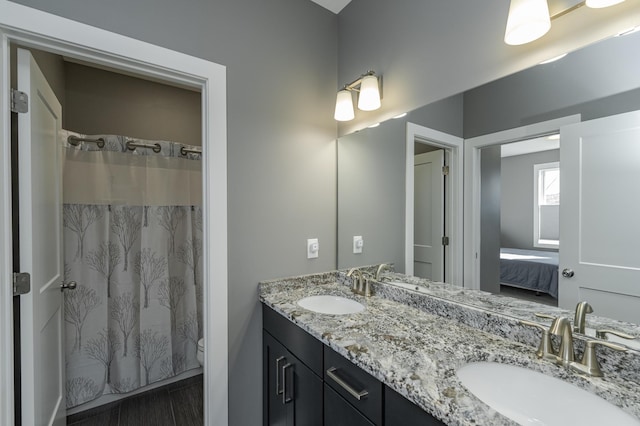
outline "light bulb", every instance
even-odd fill
[[[351,92],[345,89],[338,91],[337,95],[335,111],[334,115],[334,119],[338,121],[349,121],[355,118]]]
[[[365,111],[373,111],[381,107],[378,79],[375,75],[368,75],[363,77],[361,82],[358,103],[358,109]]]
[[[587,7],[594,8],[604,8],[618,4],[624,1],[625,0],[586,0],[585,4],[586,4]]]
[[[547,0],[511,0],[504,41],[510,45],[519,45],[528,43],[541,37],[548,32],[551,26]]]

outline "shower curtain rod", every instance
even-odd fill
[[[132,140],[126,141],[126,145],[128,149],[133,151],[137,148],[145,148],[152,149],[155,153],[159,153],[161,151],[161,147],[160,144],[156,143],[152,144],[141,143],[137,143]]]
[[[195,148],[191,148],[181,147],[180,151],[181,155],[185,156],[189,153],[201,154],[203,150]]]
[[[90,138],[81,138],[76,136],[70,135],[67,139],[68,143],[72,145],[73,146],[78,146],[81,142],[96,143],[96,145],[100,148],[104,148],[105,144],[105,140],[102,138],[98,138],[94,139]]]
[[[81,142],[94,143],[101,149],[105,147],[105,138],[84,138],[72,135],[67,138],[68,143],[73,146],[78,146]],[[128,140],[126,143],[126,148],[132,151],[138,148],[143,148],[152,149],[155,153],[159,153],[162,149],[160,144],[156,143],[152,144],[142,143],[135,142],[135,140]],[[198,148],[193,148],[181,147],[180,150],[181,155],[185,156],[190,153],[201,154],[202,150]]]

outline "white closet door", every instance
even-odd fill
[[[442,169],[444,162],[444,150],[438,150],[415,156],[414,175],[414,275],[436,281],[444,281],[444,247],[441,240],[444,235],[444,176]]]
[[[22,296],[20,305],[22,404],[22,422],[23,426],[58,425],[66,424],[65,382],[63,296],[61,289],[63,278],[62,235],[61,147],[58,137],[61,126],[61,106],[29,52],[18,48],[18,90],[26,92],[29,98],[29,112],[18,115],[19,160],[20,260],[21,271],[31,273],[31,292]]]
[[[573,309],[578,301],[586,300],[593,306],[595,314],[640,324],[640,111],[570,125],[561,130],[560,274],[559,291],[559,303],[562,308]]]

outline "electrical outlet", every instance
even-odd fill
[[[312,239],[307,239],[307,257],[308,259],[317,258],[319,257],[319,245],[318,240],[319,239],[316,238]]]
[[[363,252],[363,247],[364,243],[363,238],[362,236],[354,236],[353,239],[353,253],[355,254],[359,254]]]

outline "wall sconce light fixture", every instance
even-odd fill
[[[585,5],[590,8],[602,8],[612,6],[623,2],[625,0],[585,0],[555,14],[550,16],[547,0],[511,0],[504,40],[506,44],[513,45],[519,45],[531,42],[541,37],[548,32],[551,27],[551,21]]]
[[[513,45],[519,45],[528,43],[541,37],[548,32],[551,27],[550,17],[547,0],[511,0],[504,40],[506,44]]]
[[[338,121],[349,121],[355,118],[352,95],[352,92],[358,92],[358,109],[365,111],[370,111],[377,110],[381,105],[381,97],[382,81],[381,77],[376,76],[374,71],[369,71],[352,82],[344,86],[337,94],[334,118]]]

